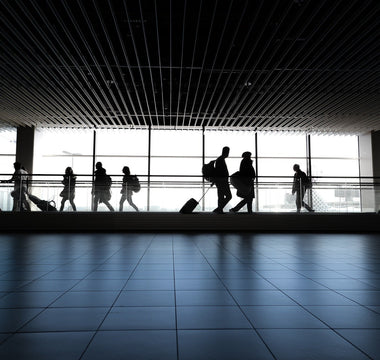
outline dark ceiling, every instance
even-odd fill
[[[156,127],[186,128],[203,127],[248,129],[258,131],[269,130],[338,133],[360,133],[380,129],[379,33],[380,1],[360,0],[218,0],[0,0],[0,128],[23,125],[45,127],[127,128]]]

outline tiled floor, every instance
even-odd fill
[[[50,360],[143,359],[183,360],[310,359],[380,359],[380,235],[306,234],[138,234],[0,234],[0,359]]]

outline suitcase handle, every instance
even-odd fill
[[[198,203],[202,202],[201,201],[205,196],[209,190],[210,190],[213,185],[212,183],[211,186],[207,188],[207,189],[203,194],[199,200]]]

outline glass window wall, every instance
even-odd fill
[[[15,129],[13,130],[0,131],[0,165],[1,173],[6,174],[11,174],[14,172],[13,163],[15,162],[16,154],[16,141],[17,133]]]
[[[96,162],[100,161],[107,172],[112,178],[112,196],[110,202],[115,209],[119,208],[119,203],[121,195],[122,181],[123,175],[122,170],[124,166],[128,166],[131,173],[137,175],[141,184],[141,190],[133,195],[133,201],[141,211],[147,210],[147,185],[148,163],[148,149],[149,135],[148,130],[139,130],[131,129],[127,130],[119,129],[115,130],[111,129],[101,129],[96,131]],[[134,211],[125,200],[123,211]],[[107,209],[101,203],[98,210]]]
[[[0,176],[0,180],[6,180],[10,179],[14,171],[13,163],[15,162],[16,158],[16,140],[17,134],[16,129],[8,129],[10,130],[0,131],[0,171],[2,175]],[[10,194],[13,188],[13,184],[0,184],[0,209],[5,211],[11,210],[13,203]]]
[[[36,129],[35,133],[34,152],[34,174],[63,174],[67,166],[71,167],[76,174],[91,174],[92,170],[93,138],[93,130],[73,129],[56,130],[54,129]]]
[[[78,211],[87,211],[91,209],[91,189],[93,153],[93,131],[80,129],[36,129],[35,134],[33,184],[31,190],[32,194],[43,200],[54,200],[59,208],[62,199],[59,194],[63,189],[62,181],[65,170],[68,166],[72,168],[77,177],[77,181],[75,195],[75,202]],[[68,208],[72,210],[70,205]]]
[[[358,140],[357,136],[322,136],[312,135],[310,140],[311,144],[311,165],[312,173],[315,183],[313,187],[313,201],[315,209],[319,211],[342,212],[354,212],[360,211],[361,207],[360,200],[360,194],[358,181],[359,171],[358,146]]]
[[[190,131],[158,130],[151,130],[151,166],[150,211],[178,211],[182,206],[190,197],[199,198],[203,189],[200,186],[202,162],[202,131],[198,130]]]
[[[226,160],[226,162],[230,175],[239,170],[242,157],[241,158],[242,153],[248,151],[252,153],[253,166],[255,167],[255,132],[237,131],[236,131],[205,130],[205,162],[208,163],[210,161],[215,159],[221,155],[223,147],[227,145],[230,149],[229,157]],[[217,194],[216,189],[214,186],[207,194],[207,195],[204,199],[204,207],[205,211],[211,211],[217,207]],[[227,212],[229,208],[233,206],[242,199],[235,197],[236,191],[231,185],[231,189],[233,196],[232,200],[228,203],[225,209]],[[208,183],[205,184],[207,190]]]
[[[306,136],[295,134],[273,134],[266,133],[257,135],[258,147],[258,187],[256,191],[258,201],[257,208],[260,211],[293,211],[295,208],[295,199],[292,193],[292,184],[294,172],[293,167],[294,164],[299,164],[302,170],[306,172],[307,156]]]
[[[161,211],[178,211],[185,202],[192,197],[198,200],[210,184],[202,182],[201,171],[203,154],[207,163],[219,156],[224,146],[230,146],[230,156],[226,160],[230,175],[238,170],[243,152],[248,151],[252,153],[253,164],[259,177],[256,189],[256,209],[260,211],[295,211],[295,199],[292,194],[293,166],[297,162],[306,173],[308,160],[306,135],[291,134],[259,133],[244,131],[228,131],[206,130],[203,135],[202,130],[151,130],[149,145],[149,130],[98,130],[96,132],[96,150],[95,161],[101,161],[113,180],[111,205],[117,210],[121,194],[122,170],[123,166],[129,166],[132,174],[138,174],[142,185],[141,192],[135,193],[133,199],[140,210]],[[34,174],[54,174],[49,177],[44,177],[46,183],[38,182],[39,177],[34,175],[32,193],[46,200],[61,201],[59,194],[63,187],[61,181],[65,168],[71,166],[78,177],[76,200],[78,210],[91,210],[91,191],[94,130],[59,130],[37,129],[35,135],[34,166]],[[320,136],[314,135],[310,137],[311,153],[311,170],[315,181],[312,190],[307,193],[306,198],[318,211],[355,211],[360,208],[359,189],[348,182],[357,181],[359,174],[357,136]],[[16,143],[16,130],[12,133],[1,133],[0,151],[3,162],[3,172],[13,173],[13,166]],[[216,207],[217,201],[216,190],[214,186],[208,193],[198,210],[210,211]],[[233,198],[227,206],[226,211],[240,200],[236,195],[236,190],[231,187]],[[255,160],[256,137],[258,142],[257,169]],[[125,202],[124,211],[134,211]],[[152,154],[149,160],[149,146]],[[100,211],[108,209],[100,207]]]

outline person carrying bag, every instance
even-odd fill
[[[230,179],[231,183],[237,190],[237,196],[243,198],[237,205],[229,210],[231,212],[238,212],[243,206],[247,205],[247,209],[248,213],[252,214],[252,203],[255,196],[254,187],[254,181],[256,174],[252,164],[251,153],[249,152],[245,152],[242,154],[242,158],[239,171],[231,175]]]

